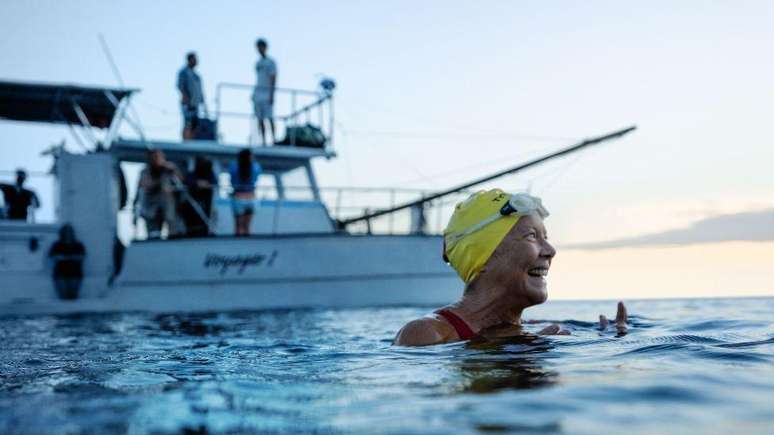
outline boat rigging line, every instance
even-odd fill
[[[576,152],[587,147],[601,143],[610,140],[619,138],[637,129],[635,125],[600,136],[584,140],[574,145],[501,171],[485,177],[471,181],[449,189],[426,196],[422,198],[393,207],[363,214],[362,216],[341,220],[337,220],[337,225],[340,230],[344,230],[348,225],[358,222],[365,221],[402,210],[415,207],[420,207],[427,203],[442,197],[462,191],[483,183],[508,175],[515,173],[546,162],[550,160]]]

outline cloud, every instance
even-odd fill
[[[689,227],[629,238],[598,242],[581,243],[561,246],[562,249],[572,249],[595,250],[634,247],[687,245],[731,241],[774,241],[774,208],[761,211],[736,213],[707,218],[699,221]]]

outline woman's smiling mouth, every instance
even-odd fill
[[[548,267],[534,267],[536,268],[529,269],[527,273],[531,276],[534,277],[546,277],[548,273]]]

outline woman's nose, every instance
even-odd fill
[[[542,250],[541,254],[542,256],[546,256],[550,258],[552,258],[555,256],[556,252],[555,248],[546,240],[543,240],[542,246]]]

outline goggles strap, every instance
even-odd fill
[[[453,245],[466,236],[473,233],[494,222],[504,216],[499,212],[487,218],[468,228],[461,232],[449,234],[448,237],[450,238],[449,245]]]

